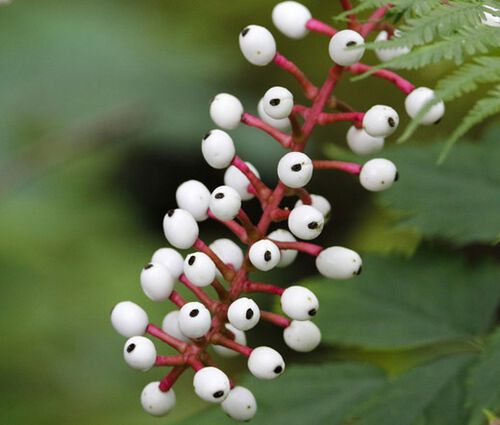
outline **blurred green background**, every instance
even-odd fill
[[[0,424],[16,425],[176,423],[207,407],[192,395],[190,377],[185,375],[177,387],[178,406],[168,419],[157,420],[144,414],[137,399],[144,384],[161,377],[162,370],[141,374],[128,369],[121,358],[123,340],[113,332],[109,323],[109,309],[121,299],[132,299],[145,307],[157,324],[169,308],[151,303],[140,291],[137,275],[154,250],[165,244],[160,225],[164,213],[173,203],[176,185],[193,177],[213,188],[222,181],[222,174],[205,166],[199,149],[201,136],[212,127],[207,111],[210,98],[225,90],[239,96],[248,110],[255,113],[257,101],[269,87],[279,84],[290,87],[303,102],[294,82],[279,69],[251,67],[238,51],[237,34],[248,22],[271,26],[270,11],[275,2],[262,0],[232,2],[225,0],[198,1],[112,0],[19,0],[0,8],[0,277],[1,285]],[[493,327],[498,296],[497,250],[492,244],[499,236],[498,147],[499,130],[489,130],[489,146],[458,146],[443,169],[433,166],[438,152],[427,146],[454,128],[470,101],[470,96],[448,107],[447,117],[439,127],[420,129],[409,147],[388,146],[389,155],[402,161],[402,179],[394,193],[374,199],[359,188],[355,180],[337,173],[321,173],[311,187],[333,201],[333,218],[320,242],[350,246],[366,254],[394,255],[384,265],[365,269],[367,282],[385,281],[410,267],[405,258],[416,254],[435,263],[421,267],[445,276],[423,278],[438,285],[446,280],[450,257],[464,258],[464,269],[453,273],[475,280],[476,272],[486,274],[489,300],[488,313],[470,333],[484,334]],[[332,323],[326,314],[321,325],[335,349],[325,348],[310,356],[295,356],[284,349],[278,332],[266,326],[249,334],[251,344],[268,342],[283,348],[291,363],[333,359],[370,360],[393,374],[441,352],[431,343],[465,338],[439,330],[437,338],[431,325],[423,325],[419,339],[378,346],[355,336],[375,323],[381,312],[374,311],[349,339],[342,329],[342,319],[351,324],[350,309],[334,319],[340,328],[325,330]],[[283,150],[256,130],[240,128],[233,132],[239,155],[253,163],[270,184],[276,181],[275,165]],[[306,70],[319,84],[328,70],[327,40],[316,36],[293,42],[277,35],[279,49]],[[403,96],[385,82],[366,80],[352,84],[345,78],[336,93],[361,110],[375,103],[389,104],[402,111]],[[346,123],[316,132],[311,154],[350,158],[345,148]],[[303,258],[284,274],[263,277],[286,284],[314,275],[313,261]],[[445,64],[406,74],[415,84],[430,86],[451,65]],[[306,1],[314,14],[328,21],[338,10],[335,1]],[[220,226],[207,224],[202,230],[207,242],[226,231]],[[227,369],[242,374],[245,365],[240,360],[224,363]],[[396,333],[407,335],[407,318],[401,317]],[[476,128],[470,138],[477,142],[488,130]],[[454,314],[471,310],[466,296]],[[410,293],[410,302],[434,294]],[[259,213],[257,205],[250,202],[251,215]],[[194,419],[185,423],[208,424],[207,420]],[[487,267],[476,264],[486,257]],[[473,311],[486,309],[480,302]],[[382,321],[381,339],[386,334]]]

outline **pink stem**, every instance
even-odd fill
[[[272,221],[277,222],[287,220],[290,214],[290,210],[286,209],[276,208],[271,213],[271,217]]]
[[[257,128],[267,133],[282,145],[283,147],[288,148],[291,146],[291,137],[279,130],[264,122],[260,119],[248,113],[244,112],[241,119],[241,122],[249,126]]]
[[[277,52],[274,58],[274,63],[281,68],[290,74],[295,78],[302,88],[305,95],[308,99],[314,99],[318,92],[318,88],[312,83],[300,68],[281,54]]]
[[[267,234],[267,230],[269,226],[272,221],[272,213],[278,206],[282,200],[284,196],[286,190],[286,186],[281,182],[279,182],[272,194],[270,201],[264,210],[258,225],[258,229],[261,235]]]
[[[189,365],[193,368],[196,372],[205,367],[205,365],[198,359],[194,357],[190,357],[188,360]]]
[[[312,256],[318,256],[320,252],[324,249],[322,246],[306,242],[284,242],[272,240],[280,249],[289,250],[296,250],[308,254]]]
[[[396,73],[385,69],[381,69],[373,72],[372,75],[382,79],[384,79],[392,83],[400,90],[407,95],[411,93],[414,89],[416,87],[407,80],[400,76]],[[366,64],[358,63],[345,68],[347,71],[356,74],[362,74],[372,69],[372,67]]]
[[[159,387],[160,391],[165,392],[169,391],[171,388],[182,374],[185,371],[186,367],[185,365],[181,366],[175,366],[160,382]]]
[[[183,274],[178,278],[198,299],[201,302],[211,311],[213,312],[216,304],[200,287],[198,287],[189,281],[187,277]]]
[[[248,166],[240,157],[236,156],[233,158],[232,165],[234,166],[244,174],[250,182],[250,183],[256,191],[260,198],[266,199],[271,193],[271,189],[266,186],[262,181]]]
[[[208,216],[214,220],[215,220],[223,224],[245,244],[248,240],[248,236],[246,230],[240,225],[234,221],[225,221],[219,220],[209,209],[208,211]]]
[[[361,26],[360,33],[364,38],[371,33],[376,28],[379,21],[384,17],[387,12],[393,5],[389,4],[379,8],[372,13],[367,20],[367,22]]]
[[[183,355],[167,356],[161,356],[157,355],[155,365],[158,366],[178,366],[185,365],[186,363],[186,359]]]
[[[253,223],[250,218],[243,209],[240,209],[237,216],[238,219],[242,224],[247,231],[247,232],[255,230],[255,226]]]
[[[332,37],[337,33],[337,30],[331,26],[325,23],[314,18],[312,18],[306,23],[306,27],[310,30],[327,36],[331,38]]]
[[[269,294],[281,296],[283,294],[284,290],[283,288],[273,285],[257,282],[252,281],[248,281],[246,285],[245,286],[245,292],[252,292],[267,293]]]
[[[217,279],[216,279],[212,282],[211,286],[213,287],[217,294],[220,300],[226,299],[229,293]]]
[[[294,190],[295,194],[299,197],[304,205],[310,205],[312,204],[312,200],[311,196],[307,190],[303,188],[299,188]]]
[[[348,25],[350,29],[353,29],[357,27],[357,18],[355,14],[350,14],[348,15],[349,21],[349,25]],[[350,0],[341,0],[341,3],[344,10],[349,11],[347,10],[352,10],[352,6],[350,2]]]
[[[149,324],[146,329],[146,333],[147,333],[156,338],[166,343],[181,353],[185,351],[188,345],[188,344],[164,332],[159,328],[152,324]]]
[[[198,238],[193,246],[195,248],[209,256],[215,264],[217,268],[223,276],[227,281],[231,281],[235,275],[234,271],[219,258],[212,249],[205,244],[202,240]]]
[[[363,119],[365,114],[360,112],[346,112],[344,113],[321,113],[318,117],[317,123],[320,125],[326,125],[338,122],[346,121],[350,121],[354,123],[357,128],[361,127]]]
[[[249,356],[252,351],[252,348],[238,343],[231,339],[224,336],[220,334],[217,334],[212,337],[212,341],[214,344],[221,345],[225,347],[233,350],[247,357]]]
[[[290,325],[291,321],[285,317],[275,313],[265,311],[261,311],[260,313],[261,319],[271,323],[277,326],[284,328],[288,327]]]
[[[172,291],[171,295],[169,296],[169,300],[180,308],[186,303],[185,299],[177,292],[176,291]]]
[[[352,163],[340,161],[326,160],[313,160],[313,165],[314,169],[332,169],[339,170],[355,175],[359,175],[362,167],[362,165],[356,163]]]

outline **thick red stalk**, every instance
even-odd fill
[[[281,68],[290,74],[295,78],[302,88],[306,97],[311,100],[314,99],[318,92],[318,88],[310,81],[303,71],[299,69],[296,65],[281,54],[277,52],[274,58],[274,63]]]
[[[312,18],[307,22],[306,26],[309,30],[325,35],[331,38],[332,37],[337,33],[337,30],[331,26],[325,23],[314,18]]]
[[[217,254],[200,239],[198,238],[195,242],[193,246],[195,248],[209,256],[215,264],[217,268],[223,276],[227,281],[231,281],[236,273],[218,257]]]
[[[232,165],[234,166],[244,174],[250,182],[259,198],[265,199],[270,196],[271,192],[272,192],[270,188],[265,185],[262,181],[248,166],[240,157],[236,156],[233,158]]]
[[[313,165],[314,169],[321,169],[338,170],[346,172],[355,175],[359,175],[361,171],[362,165],[355,163],[345,162],[341,161],[327,160],[313,160]]]
[[[371,33],[372,31],[376,29],[378,24],[381,19],[383,19],[388,10],[393,6],[389,4],[379,8],[372,13],[367,20],[367,22],[361,26],[359,33],[364,37],[365,37]]]
[[[223,221],[218,219],[212,212],[213,211],[208,210],[208,216],[214,220],[219,222],[223,224],[225,226],[234,234],[244,243],[247,243],[248,239],[248,236],[246,230],[240,225],[234,221]]]
[[[233,350],[247,357],[251,354],[252,348],[246,346],[238,343],[235,341],[220,334],[215,334],[210,341],[217,345],[221,345],[225,347]]]
[[[264,122],[260,119],[248,113],[244,112],[240,121],[246,125],[260,129],[268,134],[281,144],[284,148],[289,148],[291,144],[291,137],[272,126]]]
[[[203,291],[200,287],[198,287],[188,280],[188,279],[183,273],[178,279],[197,297],[199,301],[205,305],[209,310],[213,312],[217,303],[211,299],[209,295]]]
[[[177,292],[176,291],[172,291],[171,295],[169,296],[169,300],[173,303],[180,308],[186,303],[185,299]]]
[[[320,252],[324,249],[322,246],[306,242],[284,242],[272,240],[280,249],[284,249],[295,250],[308,254],[312,256],[318,256]]]
[[[187,366],[183,365],[181,366],[175,366],[160,382],[159,387],[160,391],[165,392],[169,391],[171,388],[182,374],[185,370]]]
[[[263,283],[251,281],[248,281],[244,288],[245,292],[250,292],[269,293],[269,294],[281,296],[285,290],[282,288],[274,285]]]
[[[173,356],[157,356],[156,359],[155,366],[179,366],[184,365],[186,364],[186,360],[185,356],[181,355],[177,355]]]
[[[371,75],[379,78],[384,79],[392,83],[400,90],[407,95],[411,93],[414,90],[415,86],[405,79],[394,72],[383,69],[374,71]],[[372,69],[372,67],[368,65],[360,63],[358,63],[345,68],[349,72],[355,74],[362,74]]]
[[[284,328],[288,327],[292,321],[287,318],[278,314],[265,311],[261,311],[260,313],[261,315],[261,319],[265,321],[269,322],[277,326]]]
[[[358,112],[347,112],[343,113],[322,113],[318,116],[317,123],[320,125],[328,125],[333,123],[347,121],[351,121],[357,127],[361,127],[364,116],[364,113]]]
[[[146,329],[146,333],[147,333],[156,338],[166,343],[178,351],[182,353],[188,348],[188,344],[164,332],[159,328],[152,324],[149,324]]]

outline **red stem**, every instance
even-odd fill
[[[233,350],[247,357],[249,356],[252,351],[252,348],[238,343],[231,339],[224,336],[220,334],[215,334],[212,338],[211,342],[215,344],[220,345]]]
[[[188,344],[164,332],[159,328],[152,324],[149,324],[146,329],[146,333],[147,333],[156,338],[166,343],[178,351],[182,353],[188,348]]]
[[[330,160],[313,160],[313,165],[314,169],[332,169],[339,170],[355,175],[359,175],[362,167],[360,164],[347,162]]]
[[[374,30],[375,30],[380,20],[384,17],[387,12],[393,5],[389,4],[379,8],[372,13],[367,20],[367,22],[361,26],[359,33],[364,37],[370,34]]]
[[[234,166],[244,174],[250,182],[260,199],[265,199],[269,197],[272,191],[262,181],[248,166],[240,157],[236,156],[233,158],[232,165]]]
[[[271,213],[271,217],[272,221],[277,222],[287,220],[290,214],[290,210],[286,209],[276,208]]]
[[[168,299],[180,308],[186,303],[185,299],[177,292],[173,290],[171,294]]]
[[[314,99],[318,92],[318,88],[312,83],[300,68],[281,54],[277,52],[274,58],[274,63],[281,68],[290,74],[295,78],[302,88],[305,95],[308,99]]]
[[[240,225],[236,222],[231,220],[232,221],[223,221],[219,219],[209,210],[208,211],[208,216],[214,220],[219,222],[223,224],[225,226],[234,234],[244,243],[248,243],[248,236],[246,230]]]
[[[414,90],[415,86],[405,79],[396,73],[385,69],[379,69],[370,74],[379,78],[384,79],[392,83],[400,90],[407,95]],[[366,64],[358,63],[345,68],[347,71],[354,74],[362,74],[372,69],[372,67]]]
[[[193,246],[195,248],[209,256],[215,264],[217,268],[223,276],[227,281],[231,281],[236,273],[219,258],[215,252],[200,239],[198,238]]]
[[[213,312],[216,302],[211,299],[208,294],[203,291],[200,287],[198,287],[188,280],[188,278],[183,274],[179,277],[179,281],[180,281],[197,297],[199,301],[205,305],[209,310]]]
[[[181,355],[177,355],[173,356],[157,356],[156,359],[155,366],[179,366],[184,365],[186,364],[186,360],[185,356]]]
[[[284,148],[289,148],[291,144],[291,137],[279,130],[264,122],[260,119],[248,113],[244,112],[240,121],[246,125],[260,129],[268,134],[281,144]]]
[[[294,189],[293,193],[299,197],[304,205],[310,205],[312,204],[312,200],[311,196],[307,190],[303,188],[296,188],[298,189]]]
[[[289,326],[291,322],[288,318],[285,317],[275,313],[265,311],[261,311],[260,314],[261,315],[261,319],[280,327],[285,328]]]
[[[205,366],[198,358],[194,357],[190,357],[188,360],[189,365],[193,368],[196,372],[205,367]]]
[[[252,281],[248,281],[246,285],[245,286],[245,292],[252,292],[267,293],[269,294],[281,296],[283,294],[284,290],[283,288],[277,286],[264,283],[256,282]]]
[[[306,26],[309,30],[325,35],[331,38],[332,37],[337,33],[337,30],[331,26],[325,23],[314,18],[312,18],[307,22]]]
[[[306,253],[312,256],[318,256],[320,252],[324,249],[322,246],[306,242],[284,242],[272,240],[280,249],[289,250],[295,250]]]
[[[160,382],[159,387],[160,391],[165,392],[169,391],[171,388],[182,374],[185,370],[187,366],[183,365],[181,366],[175,366]]]
[[[213,287],[217,294],[220,300],[225,300],[228,296],[229,293],[217,279],[216,279],[212,282],[211,286]]]
[[[338,122],[349,121],[353,122],[356,127],[362,127],[362,122],[365,114],[360,112],[347,112],[343,113],[322,113],[318,116],[317,123],[320,125],[326,125]]]

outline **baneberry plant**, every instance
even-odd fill
[[[358,177],[362,187],[375,192],[387,189],[398,179],[398,172],[393,162],[380,158],[372,159],[363,164],[330,160],[313,160],[303,152],[316,127],[344,121],[353,123],[347,134],[348,145],[358,154],[374,154],[383,147],[384,139],[394,133],[399,123],[399,115],[391,106],[375,105],[365,112],[360,112],[332,94],[342,76],[368,72],[372,67],[360,62],[364,52],[365,38],[375,31],[389,29],[382,21],[391,5],[383,5],[363,23],[353,14],[349,14],[348,29],[338,30],[312,17],[307,8],[293,1],[284,1],[275,7],[272,14],[274,25],[290,38],[302,38],[311,31],[330,38],[328,53],[333,63],[322,86],[316,87],[294,63],[277,51],[275,39],[268,29],[254,24],[245,27],[238,36],[243,57],[256,66],[276,65],[293,76],[310,102],[309,106],[297,104],[291,91],[283,87],[273,87],[266,91],[258,106],[259,117],[249,114],[236,96],[224,92],[215,96],[210,106],[210,116],[219,128],[209,131],[202,139],[201,146],[204,159],[212,168],[225,169],[224,184],[211,191],[202,183],[192,179],[179,186],[176,193],[178,207],[167,211],[163,223],[164,233],[172,248],[162,248],[154,253],[150,263],[142,270],[140,280],[143,291],[151,300],[161,302],[169,300],[180,309],[165,316],[161,327],[153,325],[142,308],[129,301],[118,303],[111,312],[113,327],[127,339],[123,351],[125,361],[133,368],[145,371],[155,366],[172,368],[163,379],[148,384],[142,392],[141,401],[145,410],[153,415],[165,415],[175,406],[173,384],[189,367],[195,371],[193,382],[195,393],[205,401],[220,404],[227,414],[237,420],[249,420],[256,414],[256,400],[249,390],[235,384],[215,363],[207,351],[210,345],[221,356],[241,355],[247,358],[248,369],[255,377],[266,380],[277,378],[285,371],[285,362],[281,354],[267,346],[247,347],[245,333],[263,320],[282,328],[284,341],[293,351],[306,352],[316,349],[321,339],[321,331],[311,320],[319,312],[320,302],[311,290],[295,285],[286,288],[253,280],[251,275],[254,270],[265,271],[290,265],[301,252],[315,257],[318,271],[328,278],[342,280],[353,278],[362,272],[362,259],[356,252],[341,246],[324,247],[309,242],[321,234],[331,213],[331,205],[324,197],[309,193],[305,188],[317,170],[340,170]],[[256,168],[238,156],[232,138],[226,131],[234,129],[241,124],[264,131],[287,150],[277,165],[278,184],[272,188],[262,181]],[[414,118],[435,93],[426,87],[417,88],[396,73],[382,68],[372,71],[373,77],[389,81],[406,96],[406,111]],[[247,249],[242,250],[233,240],[219,239],[208,245],[199,237],[199,223],[210,218],[223,223]],[[262,310],[250,297],[252,293],[265,293],[279,297],[284,315]],[[257,197],[263,210],[260,219],[255,224],[244,211],[243,202]],[[421,124],[434,124],[444,115],[444,103],[439,102],[420,119]],[[173,347],[180,354],[169,356],[160,355],[145,333]],[[178,281],[192,292],[198,301],[186,301],[175,289]],[[285,197],[297,197],[293,210],[282,206]],[[403,49],[382,52],[379,56],[405,54]],[[175,249],[196,249],[184,258]],[[271,229],[272,223],[287,224],[287,228]],[[345,9],[350,9],[349,1],[341,1]],[[208,286],[214,290],[215,298],[206,290]]]

